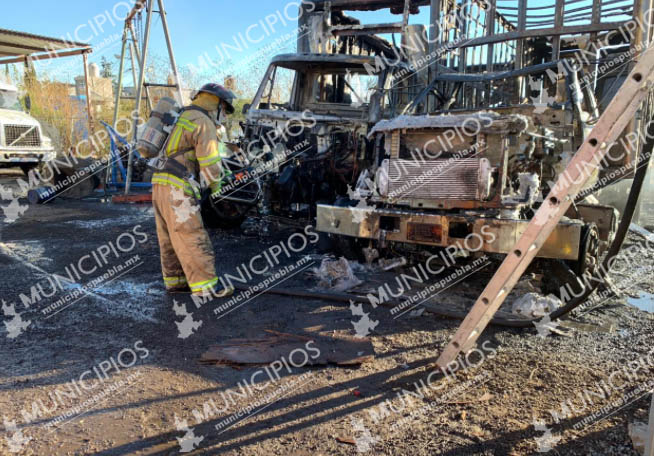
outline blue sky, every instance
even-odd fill
[[[198,70],[191,74],[182,82],[187,87],[211,81],[221,82],[226,73],[249,85],[248,90],[257,85],[271,57],[276,54],[295,51],[295,41],[297,6],[300,0],[165,0],[176,59],[181,69],[192,67]],[[118,57],[124,17],[135,0],[66,0],[59,2],[48,0],[22,0],[3,3],[3,18],[0,27],[49,36],[89,42],[95,48],[89,60],[98,64],[103,56],[114,64],[114,73],[118,72]],[[83,71],[80,56],[37,63],[37,75],[71,83]],[[163,82],[168,71],[167,54],[159,15],[155,13],[149,49],[150,63],[164,69],[157,75],[147,75],[148,82]],[[392,15],[386,10],[371,12],[347,12],[365,23],[379,23],[399,21],[402,17]],[[410,23],[428,25],[430,8],[422,7],[419,14],[410,16]],[[555,4],[554,0],[529,0],[530,8]],[[125,85],[133,85],[131,72],[125,71]],[[591,5],[591,0],[583,0],[572,7]],[[249,29],[252,40],[243,38]],[[547,15],[549,10],[534,12]],[[620,0],[621,5],[629,0]],[[127,58],[126,69],[130,65]]]
[[[234,65],[244,59],[264,67],[272,54],[295,51],[295,40],[288,38],[296,29],[297,0],[166,0],[165,5],[176,58],[180,67],[191,65],[199,66],[199,58],[212,63],[201,79],[211,78],[212,73],[218,73],[227,66]],[[123,24],[122,19],[133,0],[96,0],[92,1],[70,0],[63,2],[54,2],[50,0],[24,0],[2,4],[4,21],[0,27],[54,37],[70,37],[74,40],[88,41],[96,48],[88,60],[99,63],[102,55],[115,62],[115,73],[118,67],[115,55],[120,54],[120,39]],[[73,57],[57,60],[37,66],[37,73],[49,75],[55,79],[69,82],[83,71],[80,57]],[[154,17],[149,53],[159,57],[160,62],[167,55],[161,24],[158,15]],[[224,49],[220,43],[235,45],[234,40],[239,41],[239,32],[243,37],[249,26],[254,41],[262,40],[257,43],[247,42],[242,51],[228,49],[222,56],[215,48]],[[386,11],[353,14],[363,18],[365,23],[383,22],[397,20],[398,16],[393,17]],[[428,20],[428,8],[424,8],[419,16],[412,16],[411,22],[418,23]],[[272,51],[260,51],[263,47],[285,37],[285,42]],[[131,86],[131,74],[125,73],[127,84]]]

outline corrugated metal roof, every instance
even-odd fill
[[[91,48],[90,44],[68,41],[59,38],[55,38],[21,32],[5,29],[0,29],[0,57],[19,56],[28,55],[36,53],[44,53],[69,49],[87,48]]]

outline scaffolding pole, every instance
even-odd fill
[[[112,122],[112,126],[115,130],[117,126],[119,108],[121,96],[123,79],[124,65],[128,35],[127,24],[125,25],[122,36],[121,52],[120,57],[117,87],[117,93],[116,91],[114,110]],[[105,190],[110,178],[111,161],[112,157],[109,155],[105,175]]]
[[[174,83],[177,89],[178,102],[180,106],[183,104],[183,98],[181,89],[181,85],[176,62],[173,51],[172,44],[169,32],[165,9],[164,8],[163,0],[158,0],[159,7],[162,24],[167,46],[169,58],[171,65],[174,79]]]
[[[135,144],[137,140],[137,129],[140,116],[141,99],[143,86],[145,79],[145,75],[147,51],[149,40],[153,6],[153,0],[147,1],[147,13],[145,31],[143,41],[143,48],[141,54],[141,59],[138,84],[136,88],[135,114],[133,128],[133,138]],[[133,153],[129,153],[128,158],[128,167],[125,186],[125,194],[129,194],[133,169]]]
[[[132,39],[132,55],[135,56],[136,62],[138,62],[140,67],[141,61],[141,55],[138,48],[136,35],[132,24],[129,24],[129,29]],[[147,86],[144,81],[144,85],[143,89],[145,93],[145,97],[148,109],[152,110],[153,106],[152,107],[151,101],[150,94]],[[134,76],[134,82],[135,88],[138,81]],[[134,59],[131,60],[134,66]],[[134,69],[134,75],[136,74]]]
[[[152,110],[151,99],[145,80],[145,74],[147,66],[147,55],[152,22],[152,17],[155,0],[139,0],[125,20],[126,34],[128,30],[133,42],[130,47],[130,54],[132,61],[132,69],[135,82],[136,93],[135,108],[136,114],[133,126],[134,130],[133,135],[134,144],[137,138],[137,129],[140,113],[142,96],[144,90],[149,109]],[[177,101],[181,105],[183,101],[180,79],[174,54],[165,10],[163,0],[157,0],[164,33],[172,72],[175,79],[174,85],[177,89]],[[146,9],[146,20],[142,46],[140,52],[139,51],[135,33],[132,22],[137,12],[141,11],[145,7]],[[126,180],[125,185],[125,194],[129,193],[133,168],[133,155],[131,152],[128,157],[128,163]],[[139,75],[138,80],[136,80],[134,63],[135,57],[139,64]]]

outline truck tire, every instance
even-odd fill
[[[201,213],[205,226],[209,228],[222,229],[232,229],[240,227],[246,218],[250,208],[248,207],[227,201],[223,201],[213,204],[208,197],[201,209]]]

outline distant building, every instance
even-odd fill
[[[99,111],[112,106],[114,99],[113,82],[111,78],[107,78],[101,77],[98,65],[94,63],[90,64],[88,69],[89,77],[89,88],[91,97],[91,101],[95,109]],[[85,97],[86,95],[85,79],[84,74],[75,78],[75,95]]]

